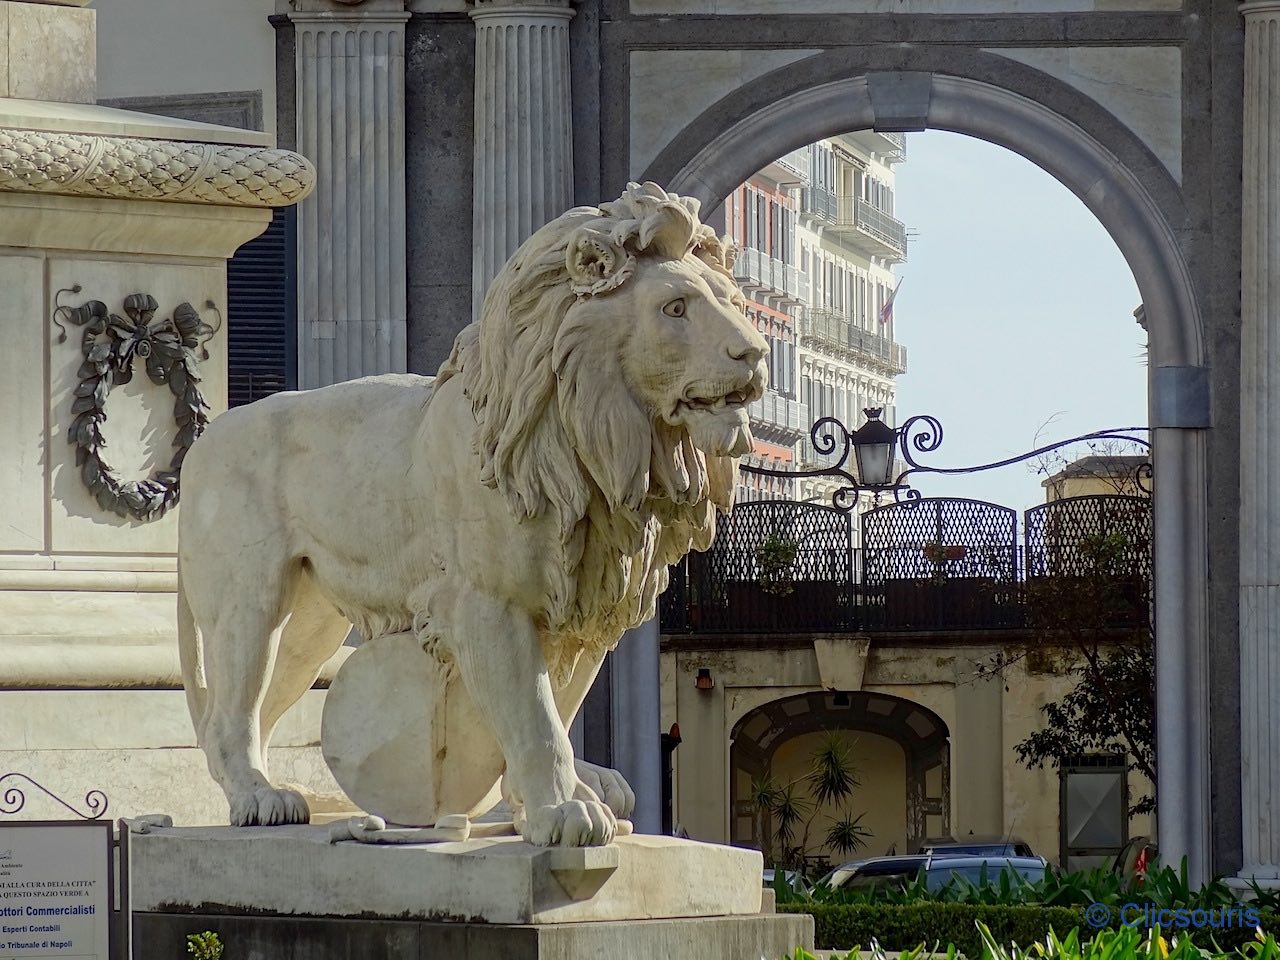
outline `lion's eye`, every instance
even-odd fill
[[[667,303],[662,309],[663,313],[670,317],[679,319],[684,317],[686,313],[686,301],[682,298]]]

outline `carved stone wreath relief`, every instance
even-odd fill
[[[64,343],[68,335],[60,319],[84,328],[81,346],[85,358],[79,368],[67,441],[76,446],[76,461],[82,480],[104,510],[145,522],[159,518],[179,501],[179,472],[188,449],[208,424],[208,406],[199,388],[198,361],[209,357],[204,345],[217,329],[206,324],[190,303],[180,303],[169,317],[157,317],[158,302],[149,294],[135,293],[123,299],[123,316],[110,311],[102,301],[91,300],[78,307],[60,306],[54,311],[54,322],[62,332],[57,342]],[[108,445],[102,434],[107,396],[114,387],[131,381],[135,360],[142,363],[152,383],[167,386],[174,397],[175,451],[168,468],[141,480],[122,480],[103,457],[102,451]],[[68,292],[79,293],[78,284]]]

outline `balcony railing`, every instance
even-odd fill
[[[808,147],[790,152],[774,161],[781,167],[807,183],[810,172],[810,161]]]
[[[839,197],[823,189],[809,187],[802,189],[800,211],[802,215],[821,220],[838,234],[873,255],[896,261],[906,260],[907,240],[905,224],[867,201],[854,197]]]
[[[709,551],[691,554],[671,570],[671,584],[660,605],[664,632],[718,633],[892,632],[1033,629],[1055,636],[1065,629],[1144,630],[1149,627],[1153,565],[1151,550],[1152,506],[1150,498],[1109,495],[1068,498],[1026,510],[1020,543],[1016,512],[1000,505],[962,498],[932,498],[881,506],[860,515],[861,547],[853,547],[853,516],[813,501],[775,500],[741,504],[718,524],[717,538]],[[1102,534],[1124,545],[1124,551],[1100,554],[1089,546]],[[1089,624],[1076,624],[1076,616],[1087,616]],[[1063,604],[1073,613],[1061,619]]]
[[[852,222],[857,229],[866,233],[905,257],[907,243],[905,224],[861,198],[857,198],[853,208]]]
[[[879,578],[867,573],[883,563],[872,555],[883,551],[829,545],[799,548],[791,565],[795,572],[784,577],[759,570],[758,554],[743,553],[735,559],[718,547],[705,554],[691,554],[671,570],[670,586],[660,601],[661,630],[665,633],[949,632],[1025,629],[1036,625],[1028,604],[1037,591],[1071,591],[1071,580],[1032,575],[1022,547],[1006,546],[997,555],[989,547],[983,556],[990,569],[951,572],[949,561],[939,560],[937,573]],[[1120,631],[1145,627],[1149,619],[1150,582],[1148,573],[1135,569],[1131,577],[1116,581],[1109,594],[1105,628]]]
[[[888,338],[861,329],[842,313],[827,309],[806,307],[800,314],[797,325],[798,334],[815,346],[855,360],[869,360],[883,364],[894,374],[904,373],[907,368],[907,355],[905,347]]]
[[[791,445],[808,432],[811,421],[808,406],[801,402],[784,396],[772,389],[767,389],[762,398],[748,406],[748,413],[753,423],[753,432],[759,439]]]
[[[808,277],[802,278],[796,267],[773,258],[755,248],[745,247],[740,250],[734,268],[735,278],[744,285],[754,287],[767,294],[798,302],[808,295]]]
[[[880,131],[876,133],[892,147],[888,152],[887,150],[888,158],[894,161],[900,162],[906,159],[906,141],[905,134]]]

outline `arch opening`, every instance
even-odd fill
[[[953,73],[929,61],[926,51],[868,51],[867,63],[881,69],[853,68],[832,51],[802,60],[743,85],[705,111],[659,151],[643,175],[714,208],[756,170],[806,144],[841,133],[866,129],[888,132],[939,130],[975,137],[1009,149],[1046,171],[1084,203],[1112,238],[1132,272],[1142,300],[1149,336],[1149,418],[1159,490],[1154,499],[1155,630],[1161,639],[1157,662],[1157,739],[1183,747],[1162,756],[1159,773],[1161,847],[1176,856],[1187,856],[1193,876],[1209,875],[1208,567],[1207,430],[1212,422],[1202,304],[1181,242],[1189,226],[1179,186],[1139,137],[1088,97],[1037,71],[1011,66],[999,56],[980,54]],[[901,69],[914,61],[926,70]],[[1036,100],[1018,91],[1035,88]]]
[[[950,834],[950,730],[937,714],[916,702],[886,693],[822,691],[781,698],[755,708],[736,722],[730,738],[730,841],[737,845],[755,846],[778,858],[787,852],[771,810],[757,801],[762,783],[784,789],[789,783],[811,805],[812,819],[792,832],[790,843],[812,863],[838,859],[842,853],[824,841],[825,833],[837,818],[856,816],[868,833],[861,856],[916,851],[926,839]],[[817,755],[834,742],[847,752],[847,759],[860,782],[842,807],[814,804],[808,779]]]

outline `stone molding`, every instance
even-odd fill
[[[519,14],[549,12],[555,9],[567,10],[572,17],[572,7],[574,0],[470,0],[468,5],[472,7],[468,12],[472,15],[499,12]]]
[[[57,194],[131,200],[154,200],[255,207],[280,207],[295,204],[310,193],[315,183],[315,169],[307,159],[293,152],[267,148],[0,128],[0,192]]]
[[[328,25],[334,28],[348,29],[361,28],[374,24],[385,23],[404,25],[411,19],[411,13],[386,10],[350,10],[329,12],[296,12],[288,15],[290,22],[300,25]]]

